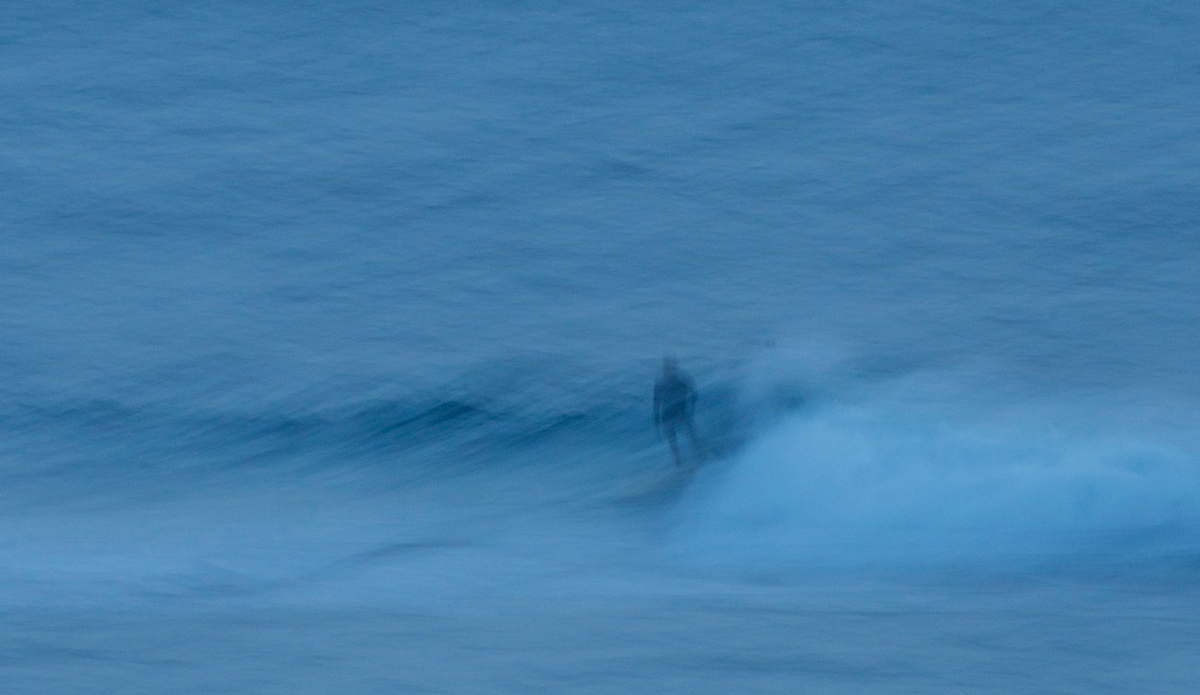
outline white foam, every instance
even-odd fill
[[[1020,561],[1073,554],[1138,556],[1186,549],[1200,527],[1200,470],[1187,426],[1148,409],[1056,404],[957,413],[951,404],[891,398],[856,404],[834,404],[790,417],[746,448],[727,468],[707,470],[680,511],[679,544],[695,558],[718,563],[809,566]]]

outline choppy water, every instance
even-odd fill
[[[1187,4],[902,2],[840,4],[488,3],[34,3],[0,8],[0,514],[0,677],[12,692],[863,692],[1193,692],[1200,532],[1200,328],[1196,188],[1200,164],[1198,10]],[[661,354],[675,353],[701,386],[698,427],[712,456],[677,472],[650,425],[650,389]]]

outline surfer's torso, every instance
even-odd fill
[[[686,378],[676,374],[662,376],[655,385],[655,397],[656,413],[661,420],[671,420],[690,416],[694,397],[694,389]]]

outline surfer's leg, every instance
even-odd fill
[[[687,432],[693,451],[698,459],[703,462],[706,458],[706,451],[703,444],[698,438],[695,432],[694,423],[690,417],[685,420]]]
[[[674,462],[676,466],[681,466],[681,459],[676,436],[676,422],[674,418],[663,420],[663,426],[672,454]]]

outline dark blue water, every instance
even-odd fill
[[[1200,521],[1198,226],[1200,11],[1188,4],[903,2],[840,4],[258,3],[34,3],[0,8],[0,559],[0,675],[12,692],[638,692],[1192,692]],[[676,471],[650,423],[650,390],[663,353],[676,354],[701,387],[697,424],[710,456]]]

